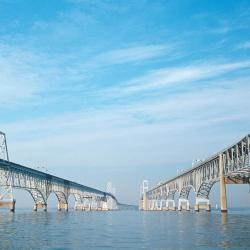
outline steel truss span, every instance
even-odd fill
[[[0,131],[0,206],[9,207],[11,211],[15,211],[15,200],[12,191],[13,188],[27,190],[31,195],[34,201],[34,210],[40,209],[47,210],[47,200],[51,193],[55,193],[58,200],[58,210],[65,209],[63,210],[68,210],[68,199],[70,195],[73,195],[75,199],[75,209],[84,210],[110,210],[117,209],[118,203],[117,199],[113,194],[96,189],[54,176],[47,173],[23,166],[9,161],[8,152],[5,134]]]
[[[207,159],[198,163],[194,166],[181,173],[175,177],[160,184],[146,192],[142,193],[140,203],[140,208],[143,210],[176,210],[175,200],[174,198],[177,193],[179,197],[178,206],[178,210],[187,209],[185,210],[190,210],[189,198],[189,194],[192,189],[195,192],[196,198],[195,210],[198,211],[203,208],[210,212],[210,205],[209,196],[211,189],[216,182],[220,182],[220,204],[222,213],[227,211],[226,184],[249,184],[250,182],[250,134],[249,134],[243,138],[243,139],[221,151]]]

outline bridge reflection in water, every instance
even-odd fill
[[[30,168],[9,161],[9,159],[5,133],[0,132],[0,207],[9,207],[11,211],[15,211],[15,200],[13,196],[12,189],[14,188],[27,190],[31,195],[34,201],[34,210],[36,211],[39,209],[47,210],[47,200],[51,193],[55,193],[58,200],[58,210],[65,209],[63,210],[68,210],[68,199],[70,195],[73,195],[75,200],[75,209],[82,210],[99,210],[103,211],[117,209],[118,202],[115,196],[111,193],[106,192],[67,180]]]
[[[250,184],[250,158],[249,154],[250,148],[250,134],[249,134],[233,145],[228,147],[207,159],[186,170],[170,180],[164,182],[149,190],[147,190],[147,182],[144,182],[144,190],[142,193],[140,201],[140,209],[145,210],[176,210],[176,206],[174,197],[178,192],[179,198],[177,206],[178,210],[190,210],[189,194],[192,188],[194,191],[196,196],[195,207],[195,211],[199,211],[201,209],[205,209],[206,211],[210,211],[211,207],[209,199],[209,194],[211,189],[216,182],[219,182],[220,186],[220,202],[221,212],[227,212],[227,205],[226,184]]]

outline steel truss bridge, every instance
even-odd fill
[[[34,210],[40,209],[47,210],[47,200],[51,193],[55,194],[58,200],[58,210],[64,209],[68,211],[68,200],[70,195],[73,195],[75,202],[75,209],[86,210],[108,210],[117,209],[118,203],[117,199],[113,194],[96,189],[54,176],[47,173],[23,166],[9,161],[8,150],[7,148],[6,137],[4,133],[0,131],[0,206],[5,207],[9,207],[11,211],[15,211],[15,200],[12,191],[13,188],[27,190],[31,195],[34,201]]]
[[[199,162],[191,168],[179,174],[175,177],[160,184],[149,190],[145,190],[142,194],[140,202],[140,208],[143,210],[176,210],[175,195],[179,196],[178,205],[178,210],[187,209],[185,210],[190,210],[189,194],[191,190],[194,190],[196,196],[195,211],[198,211],[202,208],[210,211],[211,207],[209,199],[209,196],[211,189],[216,182],[220,182],[220,205],[222,213],[227,211],[227,207],[226,184],[250,184],[250,133],[241,140],[203,161]]]

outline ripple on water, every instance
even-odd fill
[[[13,214],[5,211],[0,211],[0,249],[231,249],[249,249],[250,235],[250,210],[236,210],[231,213],[222,215],[216,212],[208,213],[178,212],[151,212],[129,211],[99,212],[77,212],[73,211],[65,212],[30,212],[29,210],[17,211]]]

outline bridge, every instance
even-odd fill
[[[198,163],[192,167],[182,172],[175,177],[163,182],[149,190],[145,189],[142,193],[140,201],[140,209],[145,210],[176,210],[175,195],[178,195],[179,199],[177,204],[178,210],[190,210],[189,194],[192,189],[195,193],[195,205],[194,207],[197,212],[201,209],[205,209],[207,211],[211,211],[211,206],[209,198],[210,191],[215,183],[219,181],[220,187],[220,202],[221,212],[227,212],[227,205],[226,184],[250,184],[250,134],[247,135],[239,141],[205,160]]]
[[[34,200],[34,210],[42,209],[46,212],[47,208],[47,200],[51,193],[55,194],[58,200],[58,210],[68,210],[68,200],[70,195],[73,195],[75,202],[75,209],[80,210],[108,210],[117,209],[119,204],[115,196],[111,193],[106,192],[74,182],[40,171],[17,164],[9,161],[9,158],[6,137],[4,133],[0,131],[0,207],[8,207],[11,211],[15,212],[15,205],[16,201],[13,196],[12,189],[23,189],[28,191]]]

